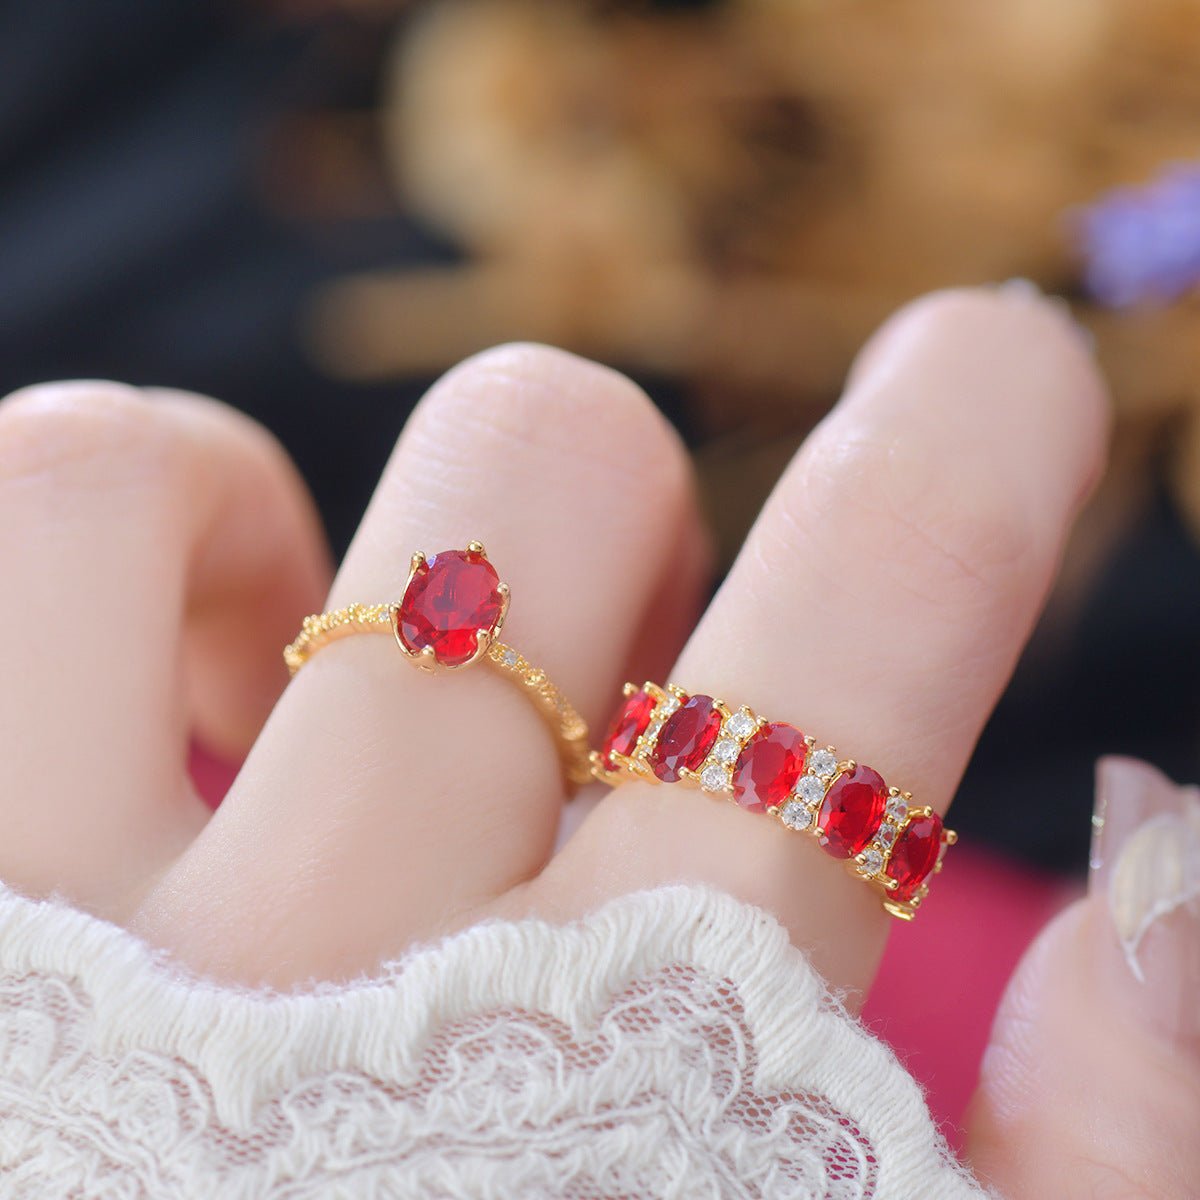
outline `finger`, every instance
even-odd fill
[[[1200,1002],[1200,791],[1177,789],[1151,767],[1127,760],[1109,760],[1100,771],[1102,831],[1088,899],[1071,907],[1044,931],[1017,969],[998,1013],[970,1117],[970,1155],[979,1176],[1011,1200],[1180,1199],[1195,1196],[1200,1164]]]
[[[1096,371],[1074,330],[1050,305],[1006,292],[956,292],[927,297],[896,316],[868,348],[869,367],[856,375],[845,397],[800,450],[761,513],[739,557],[671,675],[675,683],[794,725],[944,812],[986,717],[1007,680],[1051,582],[1067,529],[1101,464],[1105,417]],[[708,881],[776,912],[836,986],[862,990],[873,975],[888,924],[878,895],[806,836],[793,835],[777,822],[675,786],[629,784],[602,803],[538,887],[537,903],[570,907],[611,892],[673,879]]]
[[[240,761],[252,745],[281,692],[285,678],[279,669],[278,646],[295,632],[296,612],[307,613],[328,589],[332,568],[320,520],[307,488],[285,451],[261,425],[235,410],[204,397],[176,390],[149,388],[143,394],[176,428],[197,456],[198,488],[207,485],[215,506],[190,564],[183,648],[190,730],[206,747],[233,762]]]
[[[0,874],[10,886],[35,894],[57,889],[83,904],[111,914],[195,832],[208,814],[186,783],[184,750],[192,728],[226,752],[248,741],[278,691],[278,631],[320,593],[325,560],[312,508],[287,460],[265,432],[228,408],[197,398],[165,395],[151,401],[133,389],[105,383],[74,383],[30,388],[0,403],[0,560],[7,585],[0,594],[0,624],[7,630],[0,686],[0,726],[6,734],[0,772],[4,835],[0,842]],[[199,638],[207,657],[182,659],[181,647],[190,635]],[[209,635],[236,628],[228,644]]]
[[[554,744],[525,696],[486,668],[433,677],[410,669],[387,638],[347,639],[316,654],[289,687],[222,808],[164,887],[161,907],[146,906],[141,929],[208,971],[239,978],[335,977],[365,969],[419,937],[428,937],[542,866],[553,843],[564,792]],[[503,637],[548,674],[592,721],[603,714],[672,548],[696,520],[689,469],[677,436],[637,388],[612,372],[562,353],[536,347],[509,347],[480,356],[447,375],[422,402],[399,442],[334,585],[329,605],[395,599],[404,584],[411,554],[482,542],[513,595]],[[269,913],[269,919],[248,930],[244,912]]]

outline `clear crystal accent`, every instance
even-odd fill
[[[515,650],[510,648],[503,651],[502,660],[505,666],[512,667],[516,667],[519,661],[519,656]]]
[[[738,758],[741,749],[738,743],[731,739],[723,738],[716,743],[711,754],[718,763],[731,764]]]
[[[809,760],[809,770],[815,775],[826,778],[834,774],[837,764],[837,757],[829,751],[824,749],[813,750]]]
[[[877,837],[878,841],[886,847],[890,847],[894,842],[896,834],[896,827],[891,824],[884,824],[880,829]]]
[[[701,772],[701,784],[704,789],[710,791],[720,791],[725,789],[728,783],[728,774],[724,768],[715,764],[710,764]]]
[[[680,702],[676,696],[669,696],[660,702],[659,711],[665,715],[669,715],[675,712],[680,706]]]
[[[643,738],[648,742],[657,737],[663,726],[664,722],[661,720],[653,720],[644,732]]]
[[[794,790],[797,797],[807,804],[817,803],[824,798],[825,786],[822,780],[811,774],[807,774],[800,777],[795,786]]]
[[[870,847],[863,855],[863,860],[860,869],[863,873],[869,875],[877,873],[881,868],[883,864],[883,855],[876,847]]]
[[[909,810],[906,801],[900,796],[894,796],[888,801],[887,808],[888,815],[898,821],[903,820]]]
[[[740,739],[746,738],[757,729],[757,722],[746,711],[739,711],[731,716],[726,724],[727,731],[734,737]]]
[[[781,820],[792,829],[801,830],[807,829],[812,823],[813,817],[809,809],[803,804],[795,800],[790,800],[783,805],[780,811]]]

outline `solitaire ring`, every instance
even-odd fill
[[[293,677],[317,650],[335,640],[361,633],[391,634],[406,661],[426,672],[455,672],[482,661],[518,685],[532,701],[554,736],[570,790],[590,780],[587,724],[544,671],[528,662],[517,650],[497,639],[509,609],[510,589],[501,581],[482,544],[473,540],[465,550],[447,550],[428,557],[419,551],[412,555],[408,577],[399,601],[352,605],[305,618],[300,633],[282,654]]]

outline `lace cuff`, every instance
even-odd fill
[[[0,1170],[6,1196],[183,1197],[542,1197],[820,1197],[826,1200],[961,1200],[985,1195],[945,1150],[916,1085],[885,1046],[850,1019],[771,916],[709,889],[674,887],[624,897],[570,927],[530,921],[485,924],[407,956],[368,981],[292,995],[239,991],[184,977],[130,934],[59,903],[35,903],[0,888]]]

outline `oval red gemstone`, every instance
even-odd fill
[[[863,850],[880,826],[887,801],[887,787],[880,775],[868,766],[859,765],[838,776],[827,791],[819,813],[818,823],[822,831],[819,841],[828,854],[838,858],[851,858]]]
[[[706,759],[719,730],[722,719],[710,696],[698,695],[689,698],[665,723],[651,759],[651,766],[655,775],[664,782],[674,782],[679,779],[681,769],[696,770]]]
[[[936,865],[940,853],[943,825],[941,818],[936,814],[912,819],[898,839],[892,850],[885,873],[898,882],[899,888],[889,894],[896,900],[905,901],[911,899]]]
[[[602,761],[610,771],[614,766],[611,756],[614,752],[626,757],[632,756],[639,739],[648,726],[657,701],[646,692],[642,689],[625,698],[613,719],[601,747]]]
[[[784,803],[805,767],[808,749],[801,732],[788,724],[779,723],[765,725],[746,744],[737,760],[732,779],[734,797],[737,803],[750,811],[761,812]]]
[[[470,551],[444,551],[430,557],[411,579],[397,612],[398,633],[404,645],[415,654],[431,645],[438,663],[448,666],[462,665],[476,653],[479,634],[493,628],[503,608],[498,576],[493,566],[480,554]]]

